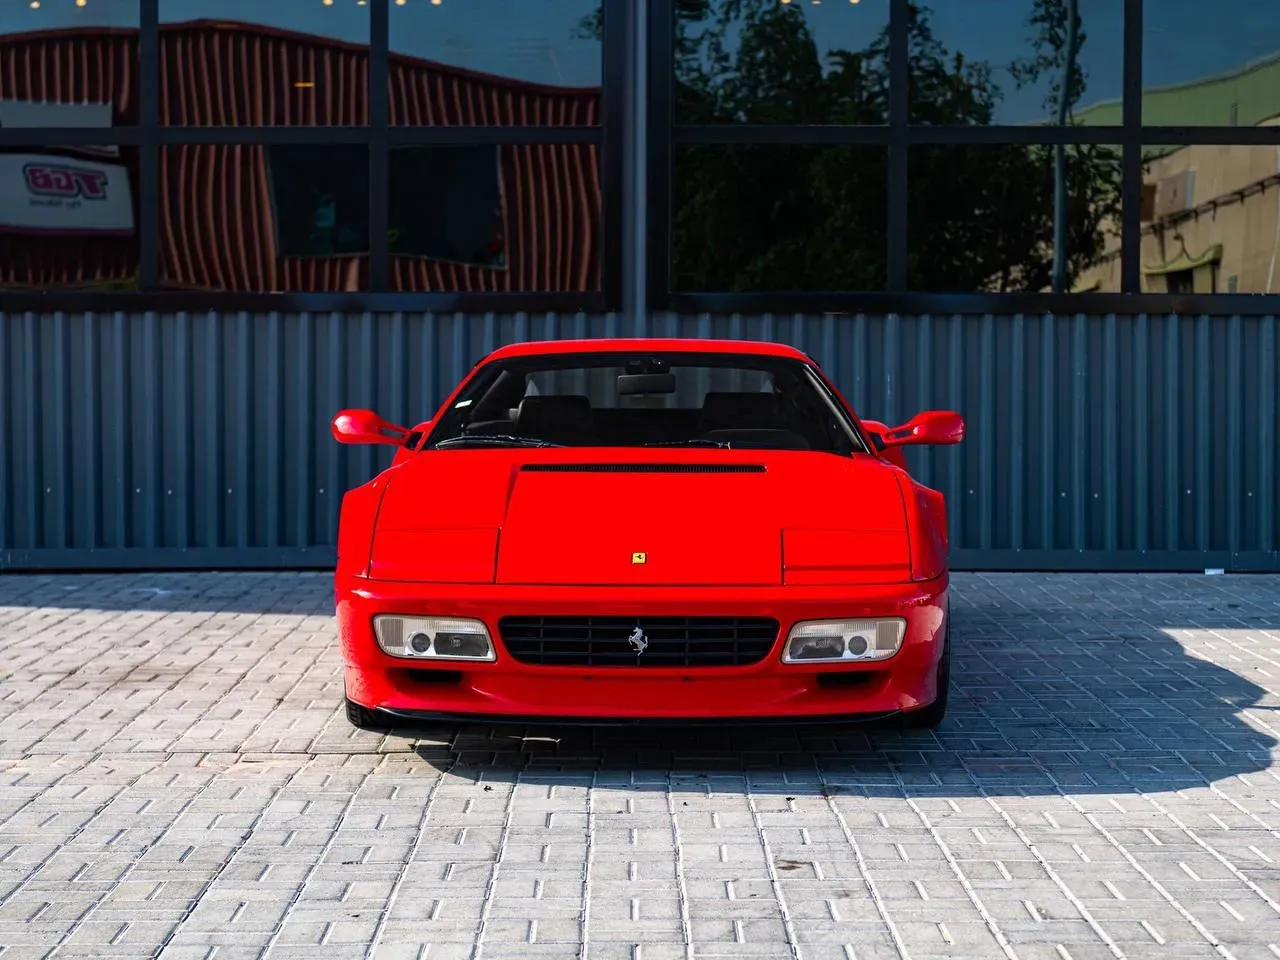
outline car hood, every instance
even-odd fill
[[[370,576],[376,579],[429,582],[571,585],[762,585],[904,581],[910,574],[905,512],[896,468],[871,456],[841,457],[813,452],[691,451],[502,450],[428,451],[389,471],[372,544]]]

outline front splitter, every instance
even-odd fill
[[[762,717],[754,716],[696,717],[590,717],[455,713],[382,708],[372,712],[397,720],[419,723],[449,723],[489,725],[517,725],[605,727],[669,728],[734,726],[739,727],[817,726],[848,725],[871,723],[902,715],[903,711],[851,714]]]

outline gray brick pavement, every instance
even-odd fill
[[[437,727],[387,735],[350,729],[340,712],[341,677],[331,629],[331,580],[323,575],[0,576],[0,957],[333,958],[768,958],[858,960],[881,958],[1280,958],[1280,782],[1274,762],[1280,693],[1280,577],[957,576],[955,605],[956,679],[952,717],[936,734],[877,727],[662,731]]]

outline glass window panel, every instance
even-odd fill
[[[86,0],[83,4],[70,0],[8,0],[0,5],[0,127],[93,127],[130,126],[138,124],[139,64],[139,8],[137,0]]]
[[[675,79],[675,114],[677,124],[706,124],[726,122],[795,124],[808,123],[883,124],[887,122],[889,0],[828,0],[824,3],[796,0],[676,0]]]
[[[1121,123],[1120,99],[1123,87],[1123,1],[1117,0],[936,0],[928,4],[913,4],[910,25],[911,122],[915,123],[972,125],[1076,122],[1096,125]],[[1068,13],[1075,8],[1075,37],[1070,36]],[[1072,65],[1070,86],[1064,83],[1069,60]]]
[[[1280,117],[1280,4],[1255,0],[1222,0],[1209,6],[1187,0],[1148,0],[1144,5],[1143,67],[1143,121],[1145,125],[1189,125],[1252,126]]]
[[[390,19],[391,70],[388,114],[393,125],[590,125],[600,123],[603,9],[600,0],[539,0],[535,3],[514,3],[509,0],[392,0]]]
[[[910,155],[908,280],[912,289],[935,292],[1046,292],[1055,289],[1055,148],[1049,145],[932,145],[913,148]],[[1120,289],[1119,250],[1121,151],[1117,145],[1064,146],[1065,200],[1064,221],[1066,241],[1062,288],[1063,292],[1095,290],[1115,292]]]
[[[1151,145],[1144,149],[1144,180],[1141,251],[1142,291],[1160,293],[1276,293],[1280,288],[1280,146],[1203,145]]]
[[[600,289],[601,197],[597,147],[589,144],[505,144],[396,147],[390,151],[390,247],[393,290],[413,292],[586,292]]]
[[[672,289],[683,291],[871,291],[884,289],[886,274],[886,150],[881,147],[826,147],[779,145],[700,145],[677,148],[674,187]]]
[[[368,289],[368,148],[358,145],[189,145],[166,146],[162,151],[161,194],[161,283],[169,288],[233,292],[344,292]]]
[[[89,148],[42,147],[38,146],[0,148],[0,290],[137,290],[139,271],[138,157],[136,148],[108,146]]]
[[[354,126],[368,124],[369,24],[368,4],[349,0],[160,0],[161,34],[160,118],[163,124],[186,126]]]

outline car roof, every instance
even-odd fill
[[[498,348],[485,357],[485,362],[506,358],[584,353],[630,352],[665,352],[733,354],[776,357],[812,362],[805,353],[789,345],[773,342],[736,340],[662,338],[600,338],[594,339],[536,341],[515,343]]]

